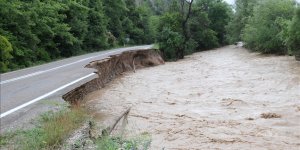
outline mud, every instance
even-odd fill
[[[300,143],[300,62],[296,62],[293,57],[285,56],[265,56],[254,53],[249,53],[246,49],[230,46],[223,48],[194,54],[181,61],[168,63],[152,68],[145,68],[134,73],[128,72],[104,88],[88,94],[84,99],[87,107],[95,112],[99,125],[104,121],[117,116],[130,106],[131,110],[128,117],[127,136],[132,136],[147,132],[152,135],[151,149],[155,150],[162,149],[176,149],[180,150],[193,149],[299,149]],[[260,118],[263,113],[273,113],[281,117]]]
[[[281,115],[274,113],[262,113],[261,116],[261,118],[269,119],[270,118],[281,118]]]

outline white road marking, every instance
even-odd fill
[[[25,107],[29,105],[39,101],[59,91],[65,88],[78,82],[94,75],[96,73],[93,73],[89,74],[83,77],[73,81],[58,88],[52,91],[41,96],[34,99],[19,106],[17,106],[17,107],[5,112],[0,115],[0,118],[2,118],[8,115]]]
[[[25,75],[18,77],[10,79],[3,81],[0,82],[1,85],[4,84],[19,80],[27,78],[34,76],[35,76],[45,73],[55,70],[65,67],[81,62],[83,62],[83,61],[97,57],[103,56],[109,54],[110,54],[124,50],[123,49],[121,50],[118,50],[110,52],[109,52],[95,56],[90,57],[83,59],[67,64],[53,68],[46,70],[36,72]]]
[[[55,70],[72,65],[77,63],[82,62],[86,60],[91,59],[102,56],[109,54],[112,54],[117,52],[121,52],[126,50],[135,49],[147,49],[152,47],[152,45],[148,45],[146,46],[141,46],[131,47],[123,48],[113,51],[102,54],[95,56],[90,57],[83,59],[67,64],[53,68],[46,70],[44,70],[32,73],[18,77],[10,79],[3,81],[0,82],[0,85],[12,82],[23,79],[35,76],[49,72]]]

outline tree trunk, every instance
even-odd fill
[[[184,54],[185,46],[187,42],[189,39],[188,31],[187,30],[187,26],[188,20],[190,17],[190,16],[192,9],[192,4],[194,0],[190,0],[190,2],[189,2],[186,0],[181,0],[181,8],[182,18],[183,16],[182,21],[183,19],[182,24],[182,29],[184,37],[184,41],[181,48],[177,50],[179,51],[177,53],[176,51],[177,59],[182,59],[184,58]],[[185,2],[189,3],[188,4],[188,11],[185,17],[184,12],[185,12],[184,10]]]

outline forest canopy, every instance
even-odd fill
[[[231,6],[222,0],[108,0],[0,0],[0,34],[1,54],[0,73],[18,69],[59,59],[91,52],[99,51],[118,46],[149,44],[158,43],[165,59],[172,60],[182,59],[186,55],[198,51],[210,49],[244,40],[248,48],[265,53],[296,54],[299,49],[299,12],[296,16],[296,2],[292,0],[236,0],[236,6]]]
[[[265,53],[284,54],[297,55],[300,51],[299,41],[300,39],[300,34],[298,29],[300,29],[300,25],[298,17],[300,15],[295,11],[299,12],[297,1],[293,0],[236,0],[235,13],[231,21],[227,27],[228,34],[227,38],[231,43],[237,41],[245,41],[246,47],[254,51]]]

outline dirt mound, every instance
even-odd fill
[[[63,99],[71,103],[71,104],[75,104],[79,102],[89,93],[97,90],[103,88],[106,84],[120,75],[124,72],[129,71],[134,71],[136,69],[164,64],[164,61],[158,51],[152,49],[148,50],[139,50],[124,52],[120,54],[111,56],[107,58],[100,60],[90,62],[89,64],[84,67],[89,68],[93,68],[97,70],[95,73],[98,74],[98,78],[96,78],[86,83],[63,95]]]

